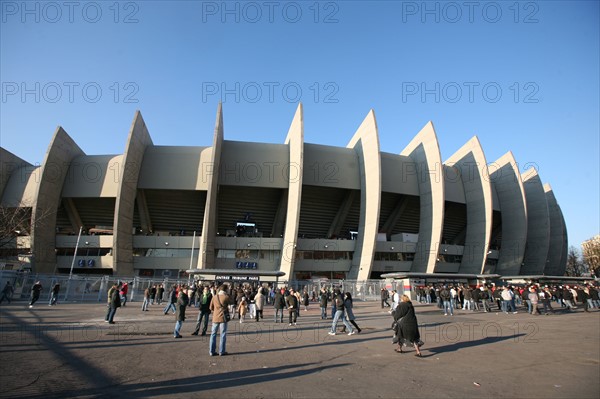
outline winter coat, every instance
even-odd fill
[[[355,317],[353,313],[353,303],[351,299],[350,298],[346,298],[344,301],[344,306],[348,320],[355,320]]]
[[[263,310],[265,303],[265,297],[260,290],[255,296],[254,298],[255,306],[257,310]]]
[[[282,293],[278,290],[275,295],[274,298],[274,308],[277,309],[281,309],[285,308],[285,299]]]
[[[225,318],[224,314],[228,311],[228,306],[231,301],[229,296],[223,291],[219,291],[212,299],[210,305],[210,309],[212,313],[212,323],[225,323]]]
[[[179,321],[185,321],[185,314],[186,308],[189,302],[189,298],[185,291],[182,290],[180,293],[176,303],[176,320]]]
[[[398,324],[396,334],[399,342],[412,343],[418,342],[420,339],[420,335],[418,329],[418,324],[412,303],[410,302],[401,302],[391,315]]]
[[[115,308],[121,307],[121,301],[119,291],[118,289],[114,289],[111,295],[109,305],[110,303],[110,307]]]

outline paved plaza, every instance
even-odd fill
[[[92,397],[303,398],[397,398],[401,397],[534,398],[598,398],[600,394],[600,311],[585,313],[579,308],[577,312],[532,316],[520,309],[519,314],[485,313],[456,310],[454,317],[446,316],[433,305],[415,305],[424,345],[422,358],[415,357],[412,347],[404,354],[395,353],[391,340],[391,315],[374,302],[355,302],[356,321],[364,331],[355,335],[328,335],[331,321],[320,320],[320,311],[316,303],[301,314],[296,327],[273,322],[273,308],[267,307],[263,321],[230,322],[226,356],[209,357],[207,336],[191,336],[198,310],[190,307],[182,331],[183,339],[173,339],[174,315],[163,315],[163,306],[153,305],[148,312],[141,312],[141,302],[131,303],[117,311],[114,326],[103,322],[107,307],[100,303],[63,303],[53,307],[39,301],[31,310],[24,301],[0,304],[1,341],[0,398]]]

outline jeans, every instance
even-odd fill
[[[553,312],[553,310],[550,303],[550,300],[546,300],[548,299],[542,301],[542,305],[544,306],[544,312],[546,313]]]
[[[531,313],[532,315],[535,314],[539,314],[538,308],[537,307],[538,303],[533,303],[533,302],[531,303],[532,309]]]
[[[295,324],[297,320],[297,310],[295,309],[289,309],[289,322],[290,324],[294,323]]]
[[[281,309],[275,308],[275,317],[274,321],[277,323],[278,321],[282,323],[283,323],[283,309]]]
[[[175,303],[170,302],[164,310],[164,314],[167,314],[170,308],[171,309],[172,307],[172,312],[175,313],[176,311]]]
[[[176,337],[180,336],[180,332],[183,322],[178,320],[176,323],[174,331],[174,336]]]
[[[516,312],[515,303],[514,305],[514,300],[504,300],[502,301],[503,307],[503,311],[506,312]]]
[[[321,310],[321,319],[325,319],[327,318],[327,314],[326,307],[322,307],[320,308]],[[383,309],[383,306],[382,307]]]
[[[213,322],[212,327],[210,339],[209,343],[210,347],[209,354],[216,354],[216,336],[218,329],[220,332],[220,337],[219,354],[224,354],[226,351],[226,343],[227,323],[223,322],[221,323],[217,323]]]
[[[572,300],[567,299],[563,299],[563,302],[568,309],[570,310],[575,308],[575,306],[572,301]]]
[[[532,304],[531,300],[527,299],[526,301],[528,309],[528,313],[532,314]]]
[[[463,304],[463,310],[466,310],[468,308],[469,310],[473,310],[473,309],[471,305],[471,300],[467,299],[464,299]]]
[[[121,298],[121,306],[126,306],[127,300],[127,295],[122,295]]]
[[[196,330],[192,333],[197,335],[200,330],[200,326],[202,325],[202,335],[206,334],[208,324],[208,320],[210,313],[209,311],[200,311],[197,318],[197,323],[195,329]]]
[[[144,300],[142,306],[142,311],[144,311],[148,310],[149,300],[148,298],[144,298]]]
[[[331,329],[331,333],[336,333],[337,323],[341,316],[343,323],[344,324],[346,328],[350,333],[354,331],[351,325],[347,320],[345,314],[346,313],[342,310],[337,310],[334,315],[332,324]]]
[[[595,305],[592,299],[587,299],[588,304],[588,308],[594,308],[595,306]]]
[[[106,316],[106,320],[110,323],[112,323],[115,315],[116,313],[117,308],[115,307],[110,306],[108,309],[107,315]]]
[[[450,313],[450,315],[453,315],[453,309],[452,302],[448,300],[444,300],[443,303],[443,307],[445,315],[446,314]]]
[[[488,299],[482,299],[482,305],[484,309],[485,312],[489,312],[491,309],[489,304],[488,303]]]
[[[426,296],[426,302],[427,304],[431,304],[432,300],[431,301],[431,296],[432,295],[428,294]]]
[[[58,296],[54,294],[52,294],[49,304],[50,305],[55,305],[57,302],[57,298]]]

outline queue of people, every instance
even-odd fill
[[[453,316],[455,310],[491,312],[495,306],[497,312],[517,314],[520,308],[530,314],[536,315],[543,314],[548,315],[553,313],[558,309],[569,311],[574,311],[580,306],[586,313],[593,309],[600,309],[599,288],[594,284],[574,285],[545,285],[539,284],[498,286],[493,284],[474,287],[463,285],[432,285],[415,288],[416,300],[423,304],[435,304],[447,316]],[[394,302],[391,306],[393,308],[398,305]],[[382,293],[382,308],[384,303]]]

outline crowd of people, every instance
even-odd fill
[[[264,309],[270,305],[274,310],[274,323],[284,323],[284,314],[287,314],[288,326],[296,326],[303,310],[307,312],[312,302],[319,302],[321,320],[331,319],[332,323],[328,333],[334,335],[341,333],[353,335],[362,331],[353,312],[353,300],[350,292],[343,293],[339,288],[323,288],[318,295],[313,292],[311,297],[307,290],[299,291],[287,286],[276,288],[272,286],[244,284],[236,287],[228,284],[217,285],[217,283],[205,284],[201,282],[190,284],[172,284],[167,292],[162,284],[150,285],[145,289],[141,309],[144,313],[152,305],[161,303],[166,292],[166,305],[163,310],[164,315],[171,313],[175,316],[174,338],[178,339],[184,337],[181,333],[183,324],[186,319],[186,308],[191,307],[199,308],[194,329],[191,335],[207,335],[209,318],[212,317],[212,327],[210,334],[209,355],[227,355],[226,348],[227,324],[236,318],[241,323],[252,320],[258,322],[264,319]],[[124,306],[123,288],[127,283],[117,282],[108,290],[106,322],[112,324],[118,308]],[[219,347],[217,351],[216,340],[220,333]],[[338,325],[341,320],[343,327],[338,333]],[[328,305],[331,309],[328,316]]]
[[[482,311],[487,312],[495,311],[507,313],[517,313],[522,306],[528,314],[538,315],[542,313],[547,315],[553,313],[558,309],[569,311],[574,311],[580,306],[586,313],[593,309],[600,309],[599,288],[593,284],[575,285],[545,285],[539,284],[498,286],[493,284],[474,287],[463,285],[433,285],[417,287],[415,293],[418,302],[426,304],[436,304],[443,312],[445,316],[454,315],[454,310]],[[382,294],[382,308],[386,305],[389,295]],[[395,307],[395,303],[391,307]]]
[[[264,310],[268,305],[274,309],[273,323],[283,323],[286,314],[289,327],[296,326],[303,310],[307,312],[312,303],[318,303],[321,320],[332,319],[329,335],[339,335],[338,325],[341,320],[343,326],[341,332],[353,335],[362,331],[356,321],[353,310],[353,300],[350,292],[344,292],[338,287],[323,287],[319,293],[285,287],[276,287],[265,284],[231,284],[205,283],[199,281],[191,284],[174,284],[167,288],[162,284],[153,284],[145,288],[141,310],[146,313],[151,305],[161,305],[162,313],[175,315],[174,339],[182,338],[182,328],[186,318],[186,308],[193,307],[198,309],[195,326],[191,335],[207,336],[209,318],[212,318],[209,346],[209,355],[226,355],[227,323],[237,318],[240,324],[251,320],[258,322],[264,319]],[[413,290],[418,303],[436,305],[445,316],[453,316],[455,310],[470,311],[517,313],[521,310],[533,315],[554,313],[558,308],[570,313],[580,307],[586,312],[600,308],[599,288],[594,284],[574,285],[543,285],[539,284],[498,286],[494,284],[473,287],[465,284],[438,284],[418,287]],[[415,310],[409,297],[395,290],[381,289],[381,309],[388,307],[393,319],[394,342],[398,353],[404,353],[403,347],[414,346],[416,356],[421,356],[420,348],[423,344],[420,338]],[[113,325],[117,309],[126,306],[129,282],[116,282],[108,289],[106,322]],[[39,280],[32,285],[29,305],[30,309],[39,298],[43,288]],[[51,290],[50,306],[56,305],[61,284],[56,283]],[[0,303],[5,299],[9,301],[14,289],[8,282],[2,291]],[[163,310],[162,303],[166,293],[166,305]],[[220,334],[218,351],[216,338]]]

